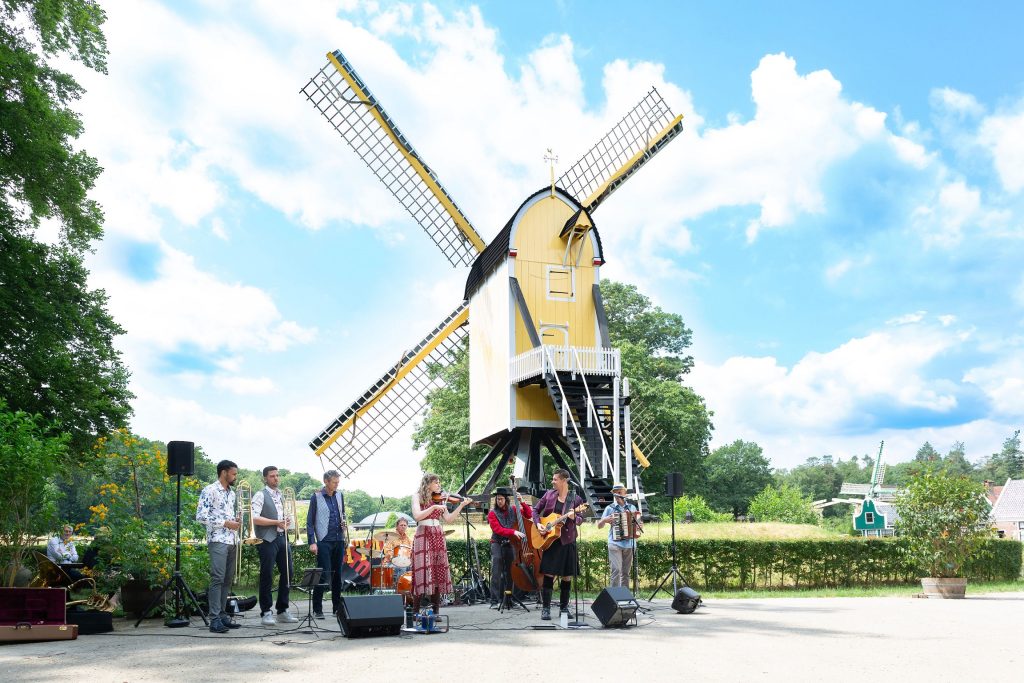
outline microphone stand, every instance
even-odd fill
[[[582,628],[590,628],[589,624],[585,624],[585,614],[581,617],[581,612],[579,608],[578,581],[580,570],[578,543],[580,539],[579,522],[579,513],[575,513],[573,518],[576,531],[576,539],[573,544],[573,549],[575,564],[575,574],[572,578],[574,601],[575,620],[568,623],[568,627],[577,629]],[[565,504],[575,510],[577,497],[574,489],[570,483],[566,499]],[[563,514],[565,514],[565,509],[563,506]]]
[[[370,578],[370,593],[374,594],[376,590],[381,589],[381,586],[374,586],[374,574],[373,569],[374,551],[373,538],[378,516],[382,510],[383,504],[383,496],[381,496],[378,502],[377,510],[371,519],[370,527],[368,531],[367,546],[369,554]],[[380,561],[378,565],[379,570],[378,574],[383,580],[382,557],[376,559]]]

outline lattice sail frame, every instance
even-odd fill
[[[339,50],[328,54],[328,63],[301,89],[304,94],[424,230],[453,266],[469,266],[485,247],[485,243],[430,169],[387,114]]]
[[[439,377],[431,377],[429,370],[431,364],[450,365],[454,353],[467,337],[468,307],[463,303],[376,382],[308,444],[317,455],[325,458],[347,478],[398,432],[425,409],[427,397],[430,391],[445,385]]]
[[[671,110],[656,89],[652,88],[642,100],[629,112],[599,141],[571,167],[561,175],[558,181],[558,186],[573,195],[588,211],[592,211],[667,144],[682,131],[682,116],[674,116]]]

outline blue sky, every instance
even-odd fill
[[[883,438],[890,460],[907,460],[926,439],[943,451],[962,439],[972,460],[991,454],[1022,422],[1024,287],[1024,63],[1018,34],[1024,15],[1019,3],[858,3],[647,3],[642,10],[617,3],[393,3],[107,2],[110,74],[82,74],[83,144],[106,169],[95,191],[106,212],[106,236],[91,260],[94,284],[108,290],[111,311],[129,332],[119,343],[133,372],[136,431],[150,438],[195,440],[215,459],[321,472],[305,443],[459,302],[466,271],[453,270],[299,92],[333,48],[343,51],[487,240],[530,192],[547,182],[544,149],[554,147],[564,170],[653,85],[685,119],[686,133],[606,203],[596,216],[608,254],[603,276],[635,283],[665,309],[681,313],[694,332],[694,385],[715,412],[715,447],[739,438],[758,441],[777,467],[791,467],[812,456],[874,453]],[[404,493],[418,480],[417,455],[402,434],[346,484],[389,494]]]

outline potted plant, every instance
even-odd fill
[[[97,578],[103,590],[121,590],[121,602],[126,614],[139,615],[157,596],[173,570],[175,551],[175,513],[176,487],[166,472],[166,450],[164,444],[142,438],[121,430],[98,440],[94,448],[103,476],[95,494],[96,504],[90,507],[92,526],[103,531],[105,551],[99,555]],[[181,504],[182,526],[182,568],[186,581],[197,590],[206,584],[204,548],[200,542],[204,535],[193,519],[199,484],[193,477],[182,479]]]
[[[897,497],[895,504],[899,514],[897,530],[909,542],[909,550],[925,575],[921,580],[924,593],[928,598],[965,598],[967,577],[963,574],[966,562],[981,552],[992,531],[988,522],[989,510],[983,485],[962,476],[953,476],[943,471],[932,469],[914,476],[906,490]]]

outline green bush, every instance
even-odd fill
[[[696,495],[678,497],[674,503],[676,521],[684,521],[688,512],[692,515],[692,522],[696,523],[707,522],[732,522],[733,516],[729,513],[722,513],[714,511],[702,496]],[[663,515],[664,521],[669,521],[672,517],[667,513]]]
[[[748,515],[753,516],[757,521],[764,522],[773,521],[794,524],[817,524],[820,520],[819,515],[812,509],[810,497],[805,497],[799,489],[789,484],[783,484],[782,488],[777,489],[770,485],[766,487],[751,500],[748,509]]]

